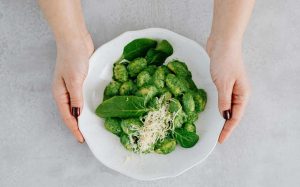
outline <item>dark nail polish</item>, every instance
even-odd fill
[[[77,118],[80,114],[80,108],[78,107],[72,107],[72,108],[71,112],[74,117]]]
[[[231,117],[231,111],[229,110],[227,110],[223,112],[223,117],[225,120],[229,120]]]

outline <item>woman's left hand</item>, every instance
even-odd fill
[[[239,123],[242,117],[249,98],[250,92],[250,88],[245,69],[242,56],[242,50],[241,43],[229,42],[225,42],[215,41],[210,38],[208,40],[206,49],[210,58],[210,70],[212,79],[216,86],[218,93],[218,103],[219,111],[226,121],[219,137],[219,143],[223,143],[230,135],[234,129]]]

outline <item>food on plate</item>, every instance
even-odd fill
[[[196,131],[196,127],[195,123],[200,113],[204,111],[207,100],[207,96],[205,90],[197,87],[192,78],[192,74],[185,63],[177,59],[169,61],[165,64],[166,59],[173,54],[173,46],[166,40],[157,41],[149,38],[140,38],[132,41],[124,47],[122,55],[113,65],[113,76],[111,82],[105,87],[102,103],[96,108],[96,114],[105,120],[104,126],[107,130],[120,138],[120,143],[128,150],[137,153],[149,153],[168,154],[175,150],[177,144],[184,148],[189,148],[194,146],[199,140],[199,136]]]

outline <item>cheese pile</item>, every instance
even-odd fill
[[[157,101],[159,104],[158,110],[150,111],[147,115],[143,117],[143,126],[140,127],[136,132],[129,136],[129,139],[134,151],[135,152],[139,153],[143,153],[152,152],[154,149],[154,145],[157,141],[162,140],[166,137],[168,131],[173,130],[174,130],[173,120],[176,114],[177,113],[173,114],[168,111],[169,106],[168,102],[162,104],[162,102],[164,98],[161,98]]]

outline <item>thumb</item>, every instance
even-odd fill
[[[69,93],[70,101],[70,105],[72,114],[76,119],[80,114],[81,109],[82,111],[83,103],[82,86],[83,82],[81,81],[75,80],[71,80],[66,83],[66,86]]]
[[[217,86],[218,92],[218,104],[219,110],[221,114],[225,120],[229,120],[231,117],[232,94],[233,88],[233,84],[231,85],[226,85],[228,86],[223,85],[221,86]]]

